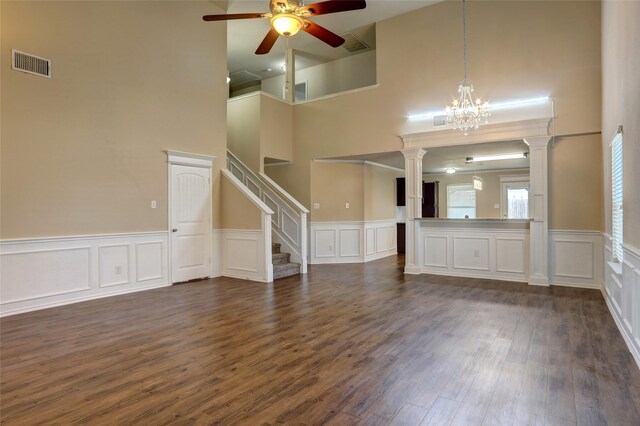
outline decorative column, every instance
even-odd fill
[[[427,151],[422,148],[410,148],[402,151],[405,158],[405,187],[406,201],[405,205],[406,213],[406,228],[405,271],[406,274],[420,274],[423,264],[421,244],[419,236],[420,232],[420,222],[415,219],[422,217],[422,160]]]
[[[523,139],[529,147],[530,173],[530,184],[529,211],[531,220],[530,225],[530,252],[529,285],[549,286],[548,245],[548,144],[551,136],[538,136]]]

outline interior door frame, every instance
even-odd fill
[[[168,190],[167,215],[168,220],[167,227],[167,260],[168,280],[170,285],[174,284],[172,275],[173,269],[172,244],[172,202],[174,194],[172,182],[171,170],[173,165],[178,165],[203,168],[208,168],[210,181],[209,190],[209,198],[213,201],[212,187],[213,177],[212,175],[213,161],[218,158],[216,156],[167,150],[167,168]],[[211,268],[213,264],[211,238],[210,243],[207,245],[208,253],[210,260],[208,270],[208,277],[212,272]],[[209,215],[208,232],[212,234],[212,201],[209,205]]]

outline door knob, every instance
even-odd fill
[[[176,232],[179,230],[177,228],[173,228],[172,231],[172,232]]]

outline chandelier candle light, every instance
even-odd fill
[[[464,79],[458,84],[458,99],[453,101],[451,105],[446,107],[446,122],[453,125],[454,129],[460,129],[466,133],[469,129],[478,128],[481,122],[488,123],[488,117],[490,116],[489,107],[489,103],[478,98],[474,101],[471,94],[474,90],[473,85],[467,80],[467,45],[466,22],[466,0],[463,0],[463,32],[464,54]]]

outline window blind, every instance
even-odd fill
[[[611,147],[612,196],[612,248],[614,261],[622,262],[623,256],[623,250],[622,246],[623,238],[623,161],[622,134],[618,133],[612,142]]]

